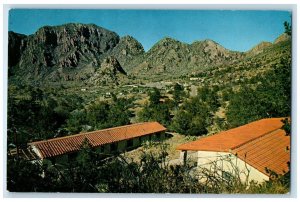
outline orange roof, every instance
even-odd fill
[[[44,158],[51,157],[61,155],[72,152],[79,151],[82,144],[85,138],[86,138],[93,147],[95,147],[119,141],[147,135],[158,132],[164,131],[167,129],[157,122],[146,122],[144,123],[140,123],[117,127],[106,129],[74,135],[41,141],[29,143],[29,145],[33,146],[38,149],[43,159]]]
[[[237,155],[238,157],[265,174],[267,174],[264,168],[269,168],[277,173],[281,174],[288,170],[287,162],[290,162],[290,136],[286,136],[285,131],[279,128],[284,124],[280,121],[284,118],[271,118],[267,119],[264,119],[257,121],[214,135],[202,138],[198,140],[184,144],[178,146],[176,149],[181,150],[208,151],[229,152]]]
[[[212,151],[227,152],[234,149],[242,144],[257,138],[265,134],[275,130],[282,127],[283,123],[280,121],[284,118],[271,118],[269,119],[264,119],[247,124],[236,128],[221,132],[217,134],[210,136],[204,137],[198,140],[184,144],[178,146],[176,149],[181,150],[208,151]]]
[[[237,154],[238,157],[254,167],[261,172],[268,175],[265,169],[266,168],[270,169],[275,172],[279,174],[283,174],[283,173],[288,171],[288,167],[287,162],[290,162],[290,136],[286,136],[285,131],[280,129],[274,131],[252,141],[239,147],[232,151],[232,153]]]

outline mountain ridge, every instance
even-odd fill
[[[120,37],[117,33],[94,24],[67,23],[69,24],[54,26],[45,26],[38,29],[35,33],[27,36],[9,31],[9,76],[18,76],[27,80],[31,80],[68,81],[72,80],[79,81],[92,81],[93,75],[97,72],[98,77],[100,77],[98,69],[107,58],[111,58],[112,65],[120,66],[127,75],[131,75],[142,78],[150,78],[160,75],[177,77],[206,69],[211,70],[220,65],[235,63],[250,55],[255,55],[274,44],[290,39],[284,34],[280,36],[272,43],[262,42],[246,52],[232,51],[212,40],[208,39],[201,41],[195,41],[190,44],[168,37],[164,37],[156,43],[146,52],[140,42],[131,36]],[[105,80],[114,84],[117,77],[113,77]]]

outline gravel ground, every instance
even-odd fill
[[[189,137],[175,133],[168,133],[169,136],[172,136],[163,141],[163,142],[165,146],[165,150],[168,154],[167,159],[170,163],[171,164],[175,164],[179,163],[180,150],[175,150],[177,146],[184,143],[196,140],[198,138],[193,137]],[[162,148],[162,144],[147,144],[146,142],[146,144],[131,151],[129,151],[123,154],[126,158],[132,159],[133,161],[138,162],[143,152],[149,152],[158,153]]]

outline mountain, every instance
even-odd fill
[[[164,74],[174,76],[179,76],[201,69],[209,67],[213,67],[222,64],[232,62],[243,57],[243,53],[228,50],[223,47],[217,43],[211,40],[198,41],[191,44],[187,44],[171,38],[164,38],[158,42],[147,52],[143,56],[137,60],[133,62],[134,66],[131,71],[131,72],[137,76],[143,75],[146,76],[148,75],[151,76],[159,74]]]
[[[289,36],[289,35],[285,33],[279,36],[279,37],[275,39],[274,44],[275,44],[285,41],[291,40],[291,36]]]
[[[61,80],[59,79],[70,80],[84,78],[93,72],[93,67],[100,65],[104,54],[117,45],[120,39],[117,34],[92,24],[90,25],[76,24],[72,23],[60,26],[46,26],[41,28],[34,34],[23,39],[25,45],[19,61],[16,67],[12,67],[17,73],[21,74],[26,78],[30,79],[49,78],[52,80]],[[80,71],[80,69],[89,69],[89,71]]]
[[[280,41],[276,43],[263,42],[254,47],[249,51],[245,53],[244,57],[231,63],[218,65],[218,66],[212,69],[208,70],[199,70],[189,76],[201,78],[201,85],[219,85],[229,86],[238,86],[243,83],[255,83],[264,82],[256,79],[273,70],[275,66],[281,65],[282,60],[291,60],[291,37],[285,37]]]
[[[272,45],[272,43],[270,42],[262,42],[260,43],[252,48],[252,49],[247,52],[247,54],[254,54],[252,55],[258,54],[264,51],[264,49]]]
[[[279,57],[289,53],[291,37],[285,34],[282,35],[275,40],[273,44],[269,42],[263,42],[246,52],[240,52],[228,50],[216,42],[211,40],[196,41],[191,44],[184,43],[168,37],[164,38],[156,43],[149,51],[145,52],[140,42],[130,36],[121,37],[116,33],[93,24],[86,24],[70,23],[65,25],[55,26],[46,26],[41,28],[34,34],[27,36],[9,31],[8,47],[9,59],[9,72],[10,80],[24,80],[29,82],[36,81],[46,82],[73,81],[99,85],[118,84],[128,80],[128,76],[142,80],[147,79],[158,79],[177,78],[184,76],[216,75],[216,78],[221,79],[218,75],[228,72],[232,72],[231,75],[235,75],[239,73],[232,70],[247,69],[262,69],[266,66],[269,67],[271,63]],[[248,67],[249,64],[256,64],[252,67]],[[266,70],[260,70],[256,72],[265,71]]]
[[[21,55],[25,47],[25,43],[26,35],[19,34],[11,31],[8,34],[8,56],[9,54],[8,62],[8,66],[11,67],[16,65],[19,63]]]
[[[113,56],[108,56],[110,57],[105,58],[98,69],[95,72],[88,80],[88,83],[99,85],[114,84],[118,85],[119,83],[119,81],[126,79],[126,73],[124,69],[121,66],[117,59]]]
[[[114,47],[110,53],[110,55],[114,56],[122,65],[125,68],[129,66],[135,58],[136,58],[143,55],[145,52],[143,47],[142,44],[132,37],[130,36],[126,36],[121,38],[118,44]]]
[[[187,59],[188,45],[173,39],[169,38],[164,38],[158,42],[147,52],[143,56],[137,60],[133,62],[133,67],[131,72],[137,75],[141,73],[148,74],[156,74],[166,72],[166,70],[170,71],[175,68],[182,67]]]

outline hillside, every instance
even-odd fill
[[[230,51],[213,40],[196,41],[189,44],[170,38],[164,38],[156,43],[147,53],[140,42],[130,36],[121,37],[116,33],[92,24],[71,24],[41,27],[35,34],[27,36],[10,31],[8,40],[9,66],[7,112],[7,185],[9,191],[72,192],[114,192],[213,193],[289,193],[289,170],[283,175],[261,184],[251,183],[241,184],[240,175],[246,172],[228,174],[229,178],[225,179],[223,167],[217,172],[207,169],[196,172],[196,152],[190,152],[187,165],[180,165],[179,156],[183,157],[176,148],[179,144],[199,139],[264,118],[291,116],[291,37],[285,34],[281,35],[273,42],[262,42],[245,52]],[[67,154],[63,158],[52,156],[38,164],[27,161],[36,158],[29,147],[33,142],[46,140],[58,138],[64,142],[51,148],[50,141],[45,141],[47,151],[56,150],[58,155]],[[149,128],[120,130],[119,126],[155,121],[164,126],[154,132],[144,133]],[[97,130],[119,127],[115,132],[103,134]],[[289,119],[285,119],[283,128],[291,136]],[[63,137],[75,134],[74,141],[66,141]],[[201,174],[205,175],[211,180],[202,184]],[[123,133],[125,139],[119,140],[113,137]],[[97,131],[90,139],[86,138],[90,131]],[[71,148],[67,153],[61,152],[64,146]],[[165,128],[165,140],[161,142]],[[143,136],[135,136],[142,130]],[[90,146],[97,145],[97,149]],[[284,146],[288,152],[289,147]]]
[[[248,79],[269,70],[272,65],[280,58],[289,56],[291,47],[290,42],[290,37],[284,34],[277,38],[274,43],[266,42],[262,42],[255,46],[250,50],[246,52],[240,52],[228,50],[212,40],[196,41],[191,44],[187,44],[171,38],[166,37],[156,43],[149,51],[145,52],[140,42],[130,36],[121,37],[116,33],[93,24],[80,24],[70,23],[65,25],[55,26],[46,26],[41,28],[34,34],[27,36],[9,31],[9,71],[10,81],[15,80],[20,80],[29,82],[36,81],[43,83],[48,82],[58,82],[74,81],[80,84],[112,85],[124,83],[129,81],[127,77],[130,76],[132,82],[132,78],[149,81],[154,80],[158,81],[162,79],[176,79],[184,77],[194,77],[201,78],[202,84],[215,84],[226,83],[230,81],[237,82],[244,79]],[[104,65],[108,58],[114,58],[109,60],[114,67],[112,73],[107,74]],[[116,76],[115,69],[122,69],[120,76]]]
[[[99,65],[103,55],[105,53],[116,45],[119,41],[119,36],[115,33],[94,25],[70,24],[59,26],[46,26],[41,28],[34,34],[23,39],[24,43],[24,50],[21,55],[19,63],[13,69],[16,74],[22,74],[25,78],[32,79],[37,79],[48,78],[52,80],[70,80],[81,79],[93,73],[93,67]]]
[[[243,53],[231,51],[226,49],[220,45],[215,42],[210,40],[198,41],[191,44],[186,44],[171,38],[164,38],[158,42],[147,52],[140,58],[136,61],[134,63],[131,73],[138,77],[155,77],[159,74],[163,74],[164,78],[172,76],[174,78],[181,76],[200,69],[204,69],[216,66],[221,64],[225,64],[230,63],[239,59],[243,57]]]
[[[200,70],[194,74],[190,74],[190,77],[197,77],[201,81],[198,85],[206,85],[237,86],[243,83],[248,83],[253,81],[250,80],[255,80],[255,78],[263,75],[273,69],[274,65],[278,65],[282,59],[291,58],[291,42],[290,38],[284,38],[286,39],[276,43],[264,42],[254,47],[249,51],[245,53],[244,57],[231,63],[227,64],[222,64],[213,69],[208,71],[204,71]]]

